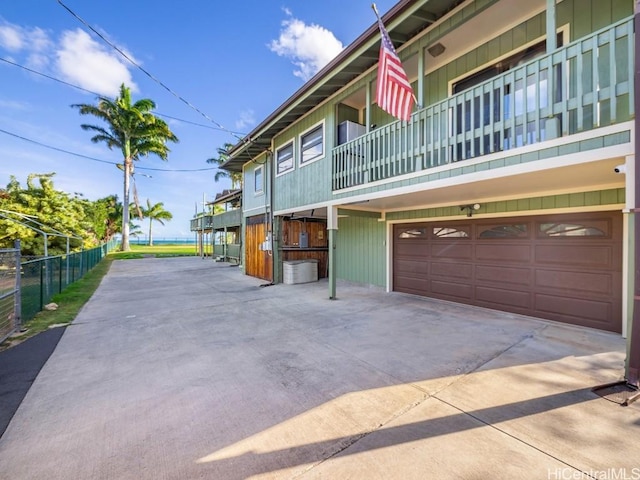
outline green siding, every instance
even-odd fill
[[[617,188],[608,190],[567,194],[561,194],[549,196],[503,201],[484,203],[478,213],[494,214],[508,212],[523,212],[549,209],[591,207],[607,205],[617,205],[625,203],[625,188]],[[390,221],[403,220],[458,216],[462,218],[466,215],[455,205],[454,207],[434,208],[397,212],[388,212],[385,218]]]
[[[263,155],[256,159],[256,163],[249,163],[244,166],[243,209],[247,211],[261,207],[264,212],[264,207],[268,205],[269,179],[269,169],[270,165],[266,162],[266,156]],[[263,178],[263,193],[256,194],[254,190],[255,185],[254,181],[255,179],[254,174],[255,170],[264,165]],[[249,212],[252,216],[254,213]]]
[[[294,153],[295,159],[293,171],[275,177],[274,200],[274,211],[280,211],[295,208],[301,206],[325,201],[331,197],[331,182],[332,178],[331,163],[331,150],[335,144],[336,127],[334,120],[334,110],[333,106],[328,105],[312,113],[278,135],[274,140],[275,152],[280,147],[294,140]],[[303,166],[300,165],[300,135],[324,120],[324,133],[325,137],[324,150],[324,157]]]
[[[349,212],[347,217],[343,217],[339,219],[336,243],[336,249],[337,279],[370,285],[381,286],[386,286],[385,271],[385,239],[385,222],[380,222],[375,218],[368,216],[359,217],[357,212]]]

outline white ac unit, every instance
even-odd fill
[[[366,127],[358,123],[350,121],[342,121],[338,126],[338,145],[340,145],[355,139],[356,138],[365,134],[366,132]]]

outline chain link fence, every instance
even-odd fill
[[[111,251],[116,247],[117,242],[113,241],[92,249],[65,255],[34,259],[20,258],[19,242],[16,249],[0,250],[0,343],[21,327],[22,323],[30,320],[49,303],[54,295],[61,292],[69,285],[80,279],[93,268]],[[16,271],[20,271],[20,275],[16,275]]]
[[[15,274],[19,270],[20,262],[20,249],[19,242],[16,242],[15,249],[0,249],[0,342],[3,341],[19,327],[21,314],[20,309],[21,305],[20,298],[20,276]]]

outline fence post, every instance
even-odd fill
[[[46,257],[43,264],[42,265],[41,264],[39,269],[40,273],[40,297],[39,310],[43,310],[44,300],[44,276],[44,271],[46,267]]]
[[[16,257],[16,273],[14,303],[14,326],[16,331],[20,331],[22,322],[21,317],[22,310],[21,309],[21,279],[22,275],[21,268],[21,243],[19,239],[14,241],[14,247],[16,251],[15,255]]]

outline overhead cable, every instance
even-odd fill
[[[2,57],[0,57],[0,61],[4,62],[8,64],[22,69],[31,73],[65,85],[96,96],[97,97],[102,97],[102,95],[82,87],[44,73],[35,70]],[[215,126],[202,124],[171,116],[155,111],[153,114],[185,123],[210,129],[228,132],[228,129],[220,128]],[[241,135],[243,135],[239,132],[232,132]]]
[[[155,82],[181,101],[204,117],[206,119],[233,136],[240,141],[244,140],[242,137],[229,130],[222,125],[211,118],[199,109],[170,88],[160,80],[154,76],[135,61],[123,51],[68,7],[60,0],[57,0],[59,4],[69,12],[73,16],[84,25],[108,45],[110,46],[128,61]]]
[[[96,158],[70,151],[43,143],[2,129],[0,129],[0,133],[2,133],[39,146],[52,150],[78,157],[97,162],[114,165],[118,166],[118,162],[109,161]],[[165,172],[194,172],[214,170],[218,167],[214,167],[195,169],[166,169],[147,167],[136,166],[136,169],[143,170]]]

